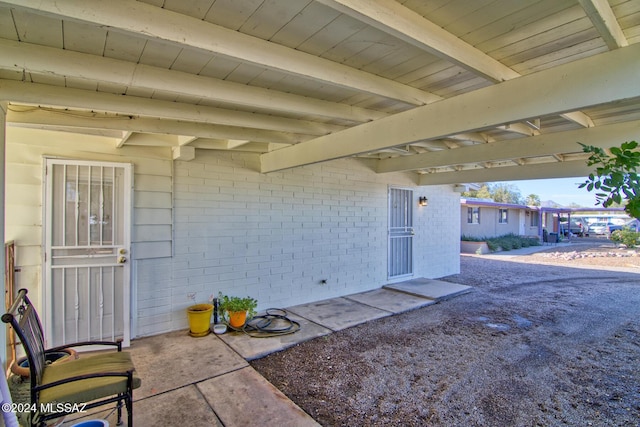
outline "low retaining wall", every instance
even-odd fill
[[[463,253],[478,254],[478,255],[482,254],[486,254],[491,252],[489,248],[485,242],[461,241],[460,244],[460,252]]]

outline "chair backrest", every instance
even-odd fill
[[[38,315],[27,295],[27,289],[20,289],[18,293],[17,297],[8,311],[0,318],[3,322],[11,324],[19,338],[22,344],[29,363],[30,375],[32,386],[41,383],[43,371],[46,365],[45,358],[44,336],[41,323]]]

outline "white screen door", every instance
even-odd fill
[[[413,273],[413,237],[414,233],[413,222],[413,190],[394,188],[389,188],[389,234],[388,275],[389,279],[399,278],[405,276],[411,276]]]
[[[46,159],[46,163],[45,222],[46,249],[45,254],[45,327],[48,346],[55,346],[82,341],[123,339],[125,347],[129,345],[130,335],[130,269],[131,165],[127,164]]]

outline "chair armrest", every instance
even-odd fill
[[[96,345],[114,346],[117,347],[118,351],[122,351],[122,339],[118,339],[117,341],[88,341],[68,344],[51,348],[46,349],[45,352],[56,351],[60,351],[69,348],[85,346]]]

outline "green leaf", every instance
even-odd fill
[[[587,166],[595,166],[595,173],[589,174],[589,179],[578,186],[588,191],[597,190],[596,195],[597,204],[608,207],[614,204],[625,204],[625,211],[640,220],[640,177],[636,171],[640,166],[640,145],[636,140],[623,142],[619,147],[612,147],[608,149],[608,153],[599,147],[586,145],[578,142],[585,153],[591,153],[586,162]]]

